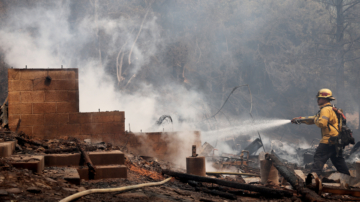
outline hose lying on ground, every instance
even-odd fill
[[[68,202],[80,197],[82,197],[82,196],[94,193],[100,193],[113,192],[117,192],[122,191],[135,189],[144,187],[149,186],[154,186],[161,185],[171,180],[171,177],[159,182],[146,183],[137,185],[133,185],[124,187],[113,188],[99,189],[92,189],[80,192],[69,196],[59,201],[60,202]]]
[[[241,175],[254,176],[259,177],[259,175],[257,174],[247,173],[243,173],[227,172],[206,172],[207,175]]]

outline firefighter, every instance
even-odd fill
[[[333,164],[336,168],[338,172],[350,175],[348,168],[343,157],[342,151],[336,151],[336,145],[330,143],[328,138],[338,136],[339,132],[338,119],[336,114],[333,109],[332,104],[331,106],[330,102],[336,99],[332,95],[331,90],[327,89],[321,89],[317,95],[317,102],[320,108],[319,112],[314,116],[293,118],[290,122],[295,123],[316,124],[321,130],[322,138],[319,145],[316,150],[314,157],[314,162],[312,167],[311,172],[316,172],[318,176],[322,175],[323,166],[327,161],[330,158]]]

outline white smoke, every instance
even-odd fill
[[[5,23],[0,29],[0,46],[5,54],[5,63],[15,68],[24,68],[26,64],[28,68],[58,68],[62,65],[66,68],[79,68],[80,112],[99,111],[111,111],[116,110],[125,111],[126,121],[126,128],[130,123],[132,131],[149,130],[162,130],[163,128],[154,127],[156,121],[162,114],[168,114],[174,117],[174,122],[178,124],[170,130],[180,130],[193,129],[191,125],[178,123],[176,117],[188,120],[192,120],[203,113],[198,110],[207,110],[206,105],[202,102],[203,98],[201,94],[174,83],[168,83],[161,92],[148,83],[136,83],[140,87],[134,92],[119,91],[116,87],[117,82],[108,72],[108,67],[115,69],[113,58],[108,58],[107,55],[116,54],[121,50],[127,53],[126,58],[132,51],[130,73],[136,76],[137,72],[148,65],[150,58],[157,53],[159,47],[164,41],[160,36],[160,29],[157,24],[157,18],[150,14],[145,18],[141,16],[134,16],[127,18],[121,17],[117,19],[103,18],[96,19],[92,13],[72,25],[69,20],[71,14],[70,1],[58,2],[52,2],[53,6],[43,6],[39,4],[32,7],[16,7],[11,9]],[[106,49],[102,50],[103,54],[101,60],[88,54],[88,52],[98,52],[97,34],[100,29],[103,35],[110,38],[111,43],[106,45]],[[141,47],[137,46],[141,40]]]
[[[0,46],[5,55],[5,63],[16,68],[24,68],[26,64],[28,68],[58,68],[62,65],[66,68],[79,68],[80,111],[84,112],[121,110],[125,112],[127,130],[130,123],[131,131],[160,131],[164,130],[171,131],[186,131],[202,129],[202,141],[214,142],[227,137],[253,134],[256,139],[256,130],[263,132],[285,124],[290,120],[282,120],[270,121],[266,120],[258,121],[254,124],[249,119],[233,123],[234,127],[225,127],[223,123],[228,121],[224,119],[213,122],[201,122],[201,129],[199,122],[209,111],[203,94],[175,83],[166,83],[160,91],[150,83],[141,82],[141,78],[133,82],[137,82],[137,89],[133,91],[119,90],[118,82],[112,74],[116,73],[114,58],[108,55],[117,55],[121,49],[125,54],[127,58],[132,51],[131,62],[128,66],[129,70],[128,76],[136,76],[139,71],[148,67],[150,60],[166,45],[167,41],[161,37],[161,29],[155,16],[149,12],[146,18],[137,15],[117,18],[95,17],[94,13],[90,13],[83,18],[79,18],[77,22],[70,22],[71,12],[71,1],[54,1],[52,6],[37,5],[30,7],[15,7],[8,11],[7,17],[0,28]],[[173,117],[173,125],[154,126],[157,119],[164,113]],[[227,145],[220,142],[217,146],[220,151],[231,153],[235,152]],[[98,37],[100,31],[103,36],[111,39],[109,44],[102,44]],[[215,124],[218,130],[207,130]],[[102,55],[100,61],[100,53],[107,53]]]

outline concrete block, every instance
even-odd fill
[[[82,135],[91,134],[101,134],[103,130],[102,124],[100,123],[92,123],[94,124],[88,123],[90,124],[81,124],[81,133]]]
[[[55,88],[53,80],[49,81],[51,82],[49,84],[46,80],[46,77],[42,77],[44,78],[37,79],[34,83],[33,90],[41,90],[39,91],[48,90],[55,90]]]
[[[24,103],[39,103],[44,102],[45,94],[43,91],[21,91],[21,102]]]
[[[51,114],[47,114],[43,115],[45,116],[45,124],[53,125],[66,124],[69,122],[69,114],[67,113],[60,114],[58,113],[49,113]]]
[[[99,112],[93,113],[93,120],[91,120],[95,123],[99,123],[114,122],[120,122],[124,121],[124,112],[116,111],[113,111],[109,112]]]
[[[10,158],[9,156],[10,163],[13,167],[25,169],[32,170],[32,171],[40,174],[44,169],[44,157],[42,156],[11,156]]]
[[[45,166],[48,167],[75,166],[79,166],[81,162],[81,154],[79,153],[74,153],[72,154],[46,154],[44,155],[45,161]],[[114,150],[116,151],[102,152],[89,152],[89,156],[92,162],[95,166],[102,165],[123,165],[125,160],[124,158],[124,154],[120,151]]]
[[[67,102],[68,100],[68,92],[66,91],[55,90],[51,91],[46,91],[45,94],[45,102]]]
[[[21,115],[21,125],[24,126],[42,125],[44,124],[44,115],[42,114],[25,114]]]
[[[57,113],[70,113],[79,112],[79,103],[73,102],[59,102],[61,103],[57,103]]]
[[[39,137],[46,139],[47,138],[57,138],[58,130],[57,131],[58,126],[56,125],[34,125],[33,128],[33,135]]]
[[[79,173],[78,173],[77,169],[73,168],[69,168],[65,170],[65,172],[64,179],[70,183],[78,185],[80,185],[81,180],[80,177]]]
[[[32,114],[32,103],[11,103],[9,106],[9,114]]]
[[[20,125],[19,131],[22,131],[23,132],[27,135],[32,135],[33,133],[33,129],[32,131],[33,127],[34,126],[22,126]],[[13,129],[16,130],[16,125],[12,128],[10,129],[13,130]]]
[[[56,103],[33,103],[33,112],[31,113],[36,114],[53,113],[56,113]]]
[[[11,92],[16,91],[20,91],[20,81],[18,80],[9,80],[8,83],[8,91]]]
[[[119,112],[114,112],[114,122],[124,122],[125,120],[125,116],[123,111]]]
[[[6,141],[11,144],[11,148],[14,153],[16,147],[17,141],[13,140],[15,141]]]
[[[20,71],[16,69],[8,69],[8,78],[9,82],[11,80],[19,80],[20,78]]]
[[[122,126],[123,124],[121,123],[112,122],[108,123],[103,123],[102,128],[101,134],[102,133],[108,134],[106,133],[114,134],[118,133],[124,130],[122,130]]]
[[[67,79],[65,80],[72,79],[70,80],[78,79],[78,69],[63,69],[59,70],[52,70],[48,71],[48,75],[53,79],[57,79],[55,80],[62,79]]]
[[[48,167],[57,167],[66,166],[78,166],[80,165],[81,155],[80,153],[75,153],[71,154],[46,154],[44,155],[45,161],[45,166]]]
[[[65,124],[63,125],[58,125],[58,133],[59,135],[70,136],[74,136],[78,137],[80,134],[80,124]]]
[[[0,157],[8,157],[12,155],[14,150],[15,150],[15,146],[16,142],[14,141],[10,141],[12,142],[1,142],[0,145]]]
[[[114,144],[114,140],[116,135],[114,134],[95,134],[91,136],[91,139],[95,142],[105,142]]]
[[[98,113],[94,113],[93,116],[92,122],[95,123],[113,122],[114,122],[114,116],[112,115],[107,115],[103,114],[100,112]]]
[[[57,90],[78,90],[78,80],[53,80],[51,83],[51,85],[54,85],[54,89]]]
[[[75,91],[68,91],[68,102],[72,102],[79,103],[79,91],[77,90]]]
[[[127,167],[124,165],[108,165],[104,166],[95,166],[96,173],[95,178],[95,180],[99,179],[114,178],[127,178]],[[86,167],[82,168],[78,168],[78,172],[80,176],[81,180],[82,179],[88,180],[88,168]]]
[[[21,71],[20,79],[23,80],[31,79],[30,80],[45,78],[46,76],[46,71],[42,70],[31,69],[27,70],[22,69],[17,71]]]
[[[124,165],[125,160],[124,155],[125,154],[118,150],[112,150],[114,151],[100,152],[89,152],[89,156],[91,160],[94,165],[111,165],[115,164],[120,165]]]
[[[19,83],[20,81],[19,86],[19,90],[22,91],[32,91],[33,89],[33,80],[20,80]]]
[[[81,123],[91,123],[92,121],[92,114],[94,113],[70,113],[69,116],[69,122],[70,124]]]
[[[16,127],[17,124],[19,120],[21,115],[19,114],[17,114],[9,113],[8,122],[9,125],[12,125]]]
[[[20,91],[17,91],[13,92],[9,91],[8,94],[8,101],[10,104],[11,105],[12,103],[16,103],[20,102],[21,98],[21,94]]]

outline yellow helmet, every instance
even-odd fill
[[[322,90],[318,90],[320,91],[318,92],[316,97],[319,98],[324,98],[332,100],[336,100],[335,99],[332,95],[332,91],[328,89],[320,89]]]

